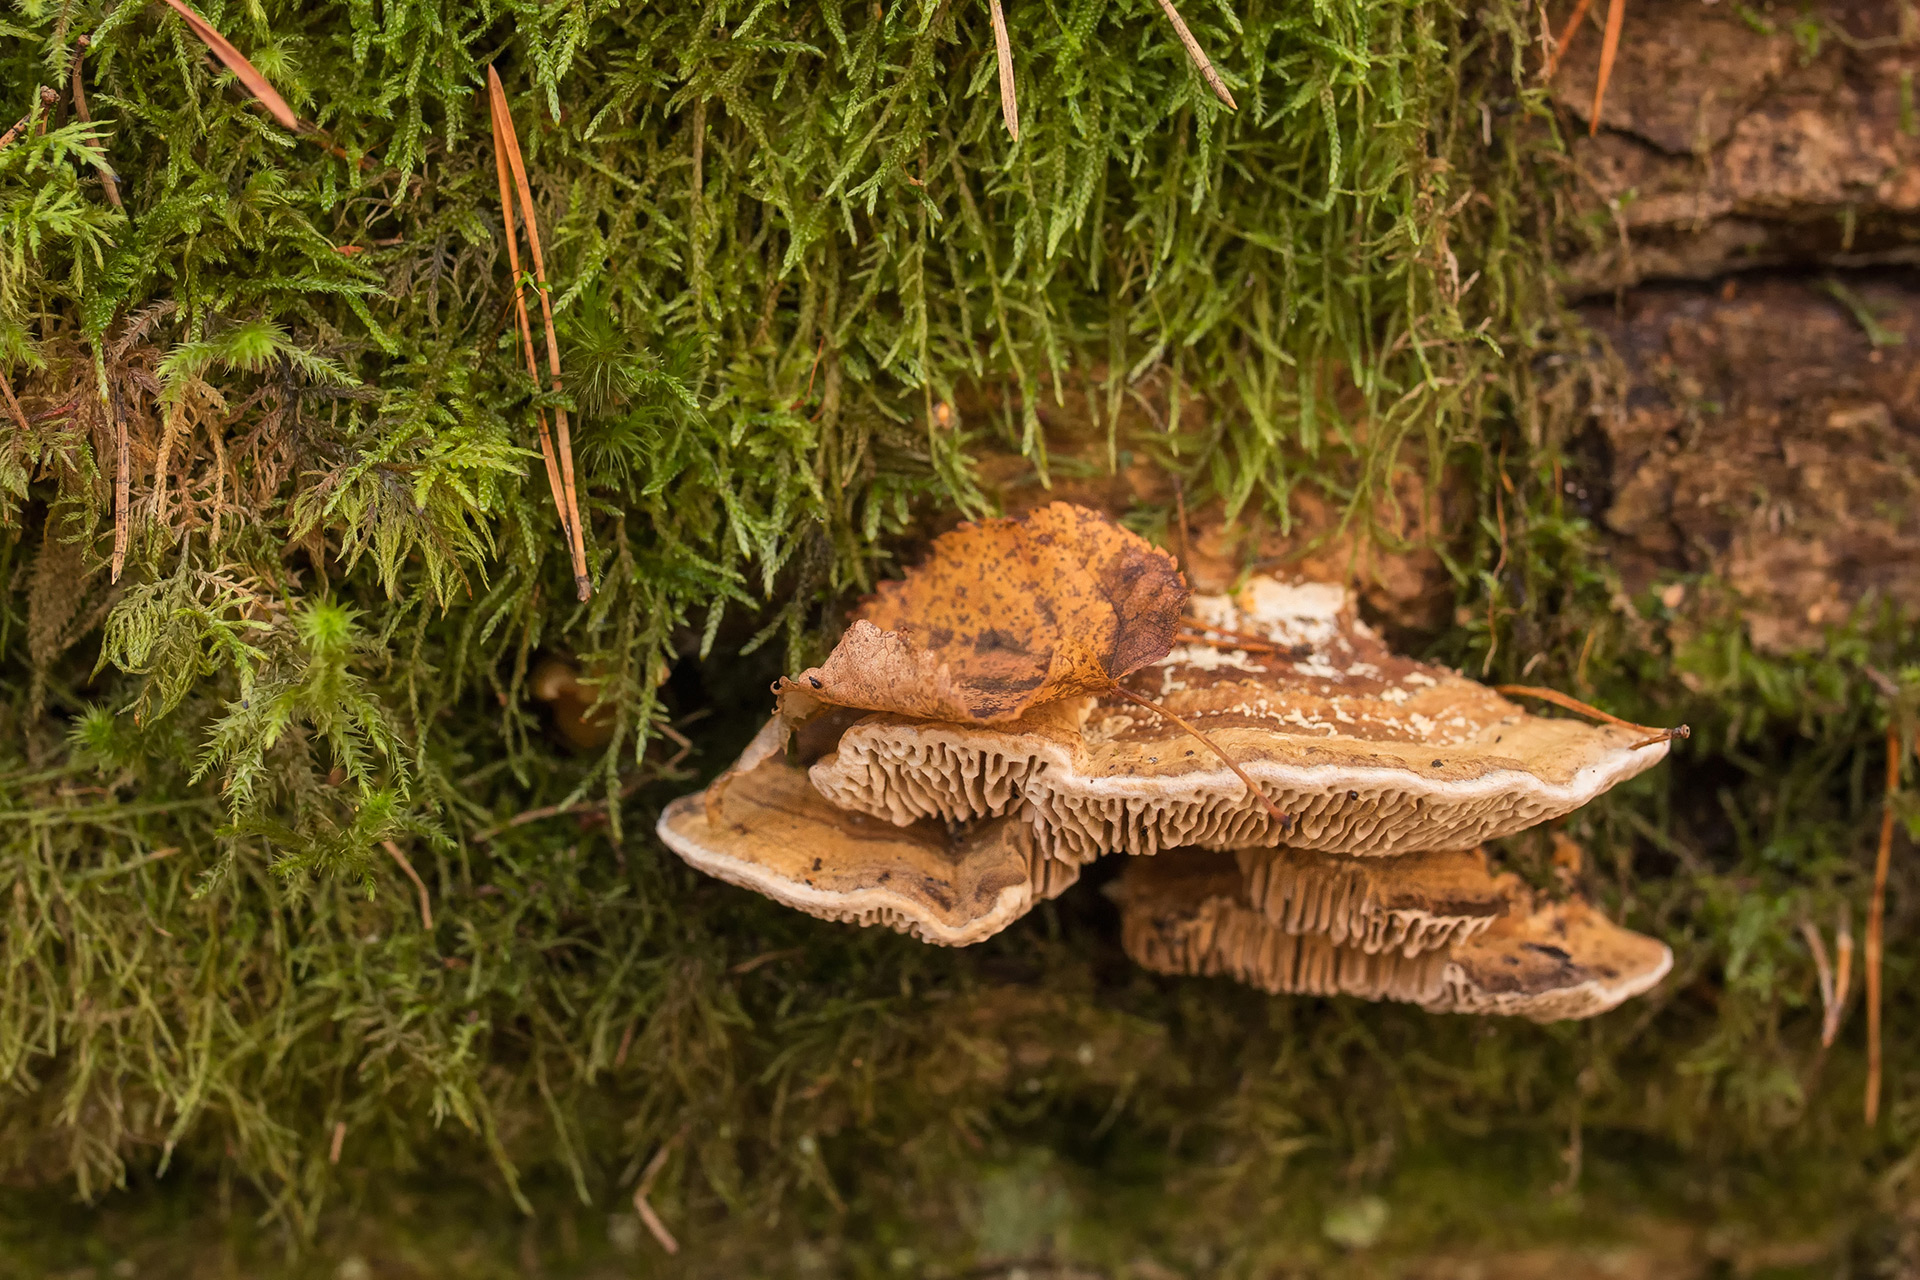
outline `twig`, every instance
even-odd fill
[[[542,313],[551,389],[556,392],[562,391],[558,344],[531,190],[504,88],[491,64],[488,70],[489,93],[496,132],[496,157],[503,151],[510,167],[534,270],[535,287]],[[592,596],[581,525],[568,418],[564,407],[554,405],[556,448],[565,509],[564,513],[578,598],[584,602]],[[510,221],[512,212],[503,210]]]
[[[1004,123],[1012,139],[1017,143],[1019,136],[1019,122],[1010,41],[1000,0],[989,0],[991,21],[996,49],[998,82]]]
[[[1606,91],[1617,55],[1624,15],[1625,0],[1610,0],[1590,121],[1590,136],[1596,136],[1601,122],[1601,111]]]
[[[651,1206],[648,1195],[674,1148],[683,1140],[691,1125],[690,1120],[662,1145],[648,1163],[634,1191],[633,1202],[635,1210],[664,1251],[670,1255],[678,1254],[679,1244]]]
[[[1886,739],[1886,773],[1883,809],[1865,943],[1865,969],[1868,1027],[1868,1059],[1864,1106],[1865,1124],[1871,1128],[1878,1122],[1882,1070],[1881,1005],[1885,896],[1895,824],[1894,804],[1900,781],[1900,743],[1898,722],[1890,710]]]
[[[407,857],[393,840],[384,840],[382,845],[416,887],[418,892],[423,930],[429,933],[433,932],[433,922],[429,894],[426,886]]]
[[[1550,79],[1555,75],[1568,47],[1580,28],[1591,7],[1593,0],[1579,0],[1562,35],[1555,43],[1544,70],[1544,78]]]
[[[1230,109],[1237,110],[1237,104],[1205,53],[1170,0],[1158,0],[1160,7],[1173,26],[1188,55],[1218,98]]]
[[[1690,727],[1684,723],[1672,728],[1661,728],[1639,724],[1619,718],[1551,688],[1515,685],[1497,685],[1494,690],[1502,694],[1537,698],[1569,710],[1618,726],[1651,735],[1633,744],[1633,750],[1673,739],[1685,739],[1690,737]]]
[[[342,1152],[343,1145],[347,1130],[346,1121],[336,1121],[332,1131],[329,1153],[329,1165],[338,1165]]]
[[[1251,794],[1280,824],[1282,832],[1292,825],[1292,818],[1280,810],[1230,755],[1200,730],[1178,715],[1150,699],[1129,690],[1116,681],[1110,687],[1121,696],[1165,717],[1212,751],[1243,783]]]
[[[83,54],[90,46],[90,37],[81,34],[76,41],[76,50],[71,69],[71,86],[72,98],[77,118],[87,125],[92,123],[85,95],[82,70]],[[126,211],[118,189],[118,181],[109,164],[101,169],[103,188],[111,205],[124,215]]]
[[[0,151],[10,145],[27,130],[39,114],[37,107],[30,105],[29,111],[4,133],[0,135]],[[36,96],[39,106],[49,107],[58,101],[58,94],[53,89],[43,86],[37,89]]]

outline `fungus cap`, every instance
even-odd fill
[[[694,868],[823,919],[888,926],[933,944],[959,946],[985,940],[1025,914],[1039,900],[1057,895],[1077,878],[1077,869],[1037,852],[1029,824],[1017,817],[984,820],[956,833],[931,820],[903,828],[871,816],[837,809],[814,791],[804,770],[786,762],[782,726],[770,722],[735,765],[704,791],[669,803],[657,824],[660,838]]]
[[[1408,957],[1444,949],[1487,929],[1506,910],[1510,888],[1489,871],[1484,851],[1420,852],[1384,859],[1281,848],[1240,850],[1236,856],[1249,904],[1286,933],[1322,935],[1335,945],[1373,953],[1394,950]],[[1169,861],[1188,856],[1177,852],[1167,856]]]
[[[931,815],[953,820],[1004,813],[1025,802],[1048,853],[1080,863],[1110,851],[1147,854],[1185,845],[1230,849],[1279,845],[1368,856],[1466,848],[1564,814],[1664,758],[1666,742],[1640,746],[1633,730],[1533,715],[1486,687],[1450,671],[1395,656],[1357,616],[1350,593],[1332,584],[1289,585],[1257,576],[1237,596],[1194,596],[1191,611],[1215,630],[1265,637],[1238,649],[1186,642],[1124,682],[1209,734],[1290,819],[1284,827],[1215,756],[1169,720],[1118,695],[1072,699],[1041,706],[1000,727],[974,726],[881,714],[861,718],[811,770],[816,787],[836,804],[906,823]]]
[[[1557,902],[1538,899],[1516,882],[1511,909],[1489,929],[1454,948],[1447,958],[1440,991],[1422,1004],[1431,1011],[1518,1016],[1541,1022],[1592,1017],[1652,988],[1672,969],[1673,953],[1664,943],[1616,925],[1579,897]]]

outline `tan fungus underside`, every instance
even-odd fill
[[[1129,955],[1144,967],[1168,974],[1231,977],[1268,992],[1321,995],[1341,994],[1416,1003],[1429,1011],[1516,1016],[1544,1022],[1593,1016],[1653,987],[1671,969],[1671,952],[1663,943],[1614,925],[1582,900],[1536,904],[1530,892],[1512,875],[1494,878],[1508,905],[1504,914],[1446,949],[1410,954],[1403,950],[1370,951],[1337,943],[1327,934],[1291,933],[1253,903],[1252,886],[1231,854],[1183,850],[1173,857],[1132,862],[1123,872],[1116,894],[1123,911],[1122,942]]]
[[[1447,948],[1488,928],[1507,908],[1510,878],[1491,875],[1483,851],[1421,852],[1384,860],[1282,848],[1239,850],[1236,855],[1248,902],[1284,933],[1321,935],[1334,945],[1372,953],[1394,951],[1408,957]],[[1187,856],[1175,851],[1168,859]]]

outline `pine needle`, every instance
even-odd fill
[[[558,345],[530,185],[502,84],[493,66],[488,67],[488,87],[496,140],[496,160],[505,159],[520,206],[521,220],[525,228],[543,320],[551,390],[562,390]],[[578,598],[584,602],[592,596],[580,519],[568,418],[564,408],[555,405],[555,453],[558,465],[556,496],[561,505],[563,528],[568,538]],[[538,377],[524,301],[517,303],[531,372]],[[502,172],[503,208],[510,244],[514,242],[513,215]],[[516,251],[509,255],[517,294],[520,288]],[[540,414],[543,434],[545,416]]]
[[[1237,104],[1198,42],[1170,0],[1158,0],[1160,6],[1174,28],[1187,53],[1217,97],[1230,109],[1237,110]]]
[[[1882,1071],[1882,970],[1884,935],[1885,896],[1895,824],[1894,805],[1900,782],[1900,740],[1898,720],[1890,713],[1886,737],[1886,772],[1883,808],[1865,942],[1865,976],[1867,1007],[1868,1058],[1864,1105],[1865,1124],[1870,1128],[1878,1122]]]
[[[1008,132],[1016,143],[1019,138],[1019,121],[1010,41],[1000,0],[989,0],[992,26],[996,49],[998,81],[1003,118]]]
[[[1292,821],[1255,783],[1236,761],[1221,747],[1199,729],[1178,715],[1156,702],[1133,692],[1116,681],[1111,688],[1123,697],[1166,718],[1210,750],[1243,782],[1250,794],[1260,802],[1285,831],[1291,827]]]
[[[1612,715],[1561,692],[1549,688],[1517,685],[1498,685],[1494,690],[1504,695],[1515,695],[1536,698],[1606,723],[1634,730],[1650,736],[1633,744],[1634,750],[1673,739],[1685,739],[1690,737],[1690,727],[1684,724],[1671,728],[1662,728],[1638,724]]]
[[[1561,36],[1555,43],[1543,73],[1545,78],[1550,79],[1554,76],[1570,45],[1590,10],[1593,0],[1579,0]]]
[[[1201,634],[1186,639],[1212,645],[1218,644],[1205,633],[1225,637],[1233,643],[1232,647],[1263,652],[1279,652],[1279,646],[1270,639],[1208,623],[1191,616],[1181,618],[1181,626]]]
[[[296,133],[305,132],[306,128],[284,99],[265,77],[209,22],[181,0],[164,0],[254,97],[261,102],[282,126]]]
[[[1625,0],[1610,0],[1590,121],[1590,136],[1596,136],[1600,126],[1602,105],[1618,51],[1624,15]]]

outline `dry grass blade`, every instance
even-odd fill
[[[1166,718],[1209,749],[1244,783],[1250,793],[1281,825],[1282,831],[1290,827],[1292,819],[1277,806],[1254,782],[1226,751],[1195,726],[1176,714],[1152,700],[1128,690],[1116,681],[1112,687],[1119,695]]]
[[[489,65],[488,88],[496,135],[496,161],[504,154],[518,198],[521,219],[527,235],[536,291],[542,312],[551,388],[556,392],[562,389],[557,338],[529,181],[505,93],[496,71]],[[555,406],[555,443],[564,519],[578,598],[585,602],[593,592],[588,575],[571,448],[569,421],[565,409]],[[509,225],[512,219],[511,208],[502,208]]]
[[[1900,780],[1900,739],[1897,719],[1890,714],[1886,738],[1886,769],[1884,805],[1876,858],[1874,880],[1865,940],[1865,970],[1867,1009],[1868,1058],[1864,1105],[1865,1123],[1870,1127],[1878,1123],[1882,1070],[1882,969],[1884,938],[1885,895],[1895,824],[1894,803]]]
[[[263,104],[281,125],[291,131],[304,133],[305,127],[284,99],[255,67],[215,28],[182,0],[164,0],[237,78],[250,93]]]
[[[1590,136],[1597,135],[1601,120],[1601,112],[1607,88],[1617,55],[1624,16],[1625,0],[1610,0],[1590,121]]]
[[[1010,41],[1005,21],[1001,0],[989,0],[992,26],[996,50],[998,84],[1004,121],[1011,137],[1017,142],[1019,137],[1019,121]]]
[[[1591,8],[1593,0],[1579,0],[1561,36],[1555,43],[1544,70],[1544,77],[1550,79],[1554,76],[1569,47]]]
[[[1198,42],[1170,0],[1158,0],[1160,7],[1173,26],[1188,55],[1218,98],[1230,109],[1237,110],[1237,104]]]
[[[76,116],[83,123],[92,124],[84,88],[83,68],[83,56],[90,43],[89,37],[82,35],[76,41],[76,50],[71,69],[71,92]],[[110,168],[102,167],[101,174],[103,187],[110,203],[116,210],[125,213],[125,208],[119,192],[117,178]]]
[[[1671,729],[1639,724],[1619,718],[1563,693],[1549,688],[1517,685],[1495,685],[1496,691],[1504,695],[1515,695],[1536,698],[1607,723],[1641,732],[1650,736],[1633,744],[1635,749],[1674,739],[1690,738],[1690,727],[1684,723]]]
[[[391,840],[384,840],[382,846],[396,862],[415,887],[418,893],[423,930],[430,933],[434,930],[430,899],[426,885],[402,850]]]

